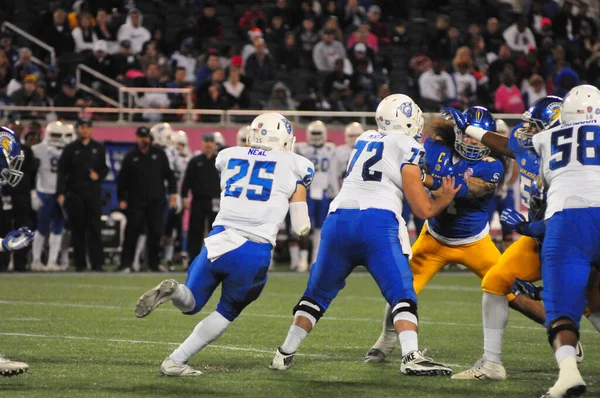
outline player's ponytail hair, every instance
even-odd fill
[[[455,140],[454,123],[452,120],[444,120],[441,116],[437,116],[429,119],[429,129],[431,137],[434,139],[442,141],[449,149],[453,149]]]

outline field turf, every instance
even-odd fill
[[[157,372],[160,363],[191,331],[202,316],[183,316],[168,303],[142,321],[134,317],[133,308],[138,297],[166,276],[157,274],[2,275],[0,305],[0,349],[7,357],[28,362],[31,368],[25,375],[0,379],[0,397],[184,397],[191,396],[243,397],[539,397],[556,379],[556,366],[543,329],[511,310],[509,326],[505,334],[505,362],[510,380],[502,383],[457,381],[446,378],[418,378],[399,374],[399,349],[395,350],[389,362],[381,365],[365,365],[360,360],[380,333],[383,301],[375,284],[366,273],[355,273],[349,279],[348,284],[301,348],[294,367],[287,372],[280,373],[267,369],[273,353],[284,338],[291,322],[291,311],[304,290],[307,274],[273,273],[263,293],[214,345],[192,359],[190,364],[204,371],[204,377],[183,379],[160,377]],[[435,278],[419,298],[420,325],[420,344],[434,359],[451,364],[456,373],[472,365],[482,352],[479,281],[471,274],[445,273]],[[600,337],[584,319],[582,334],[586,357],[580,369],[588,384],[588,397],[600,397]],[[217,303],[213,298],[202,315],[212,311]],[[183,282],[184,274],[168,275]]]

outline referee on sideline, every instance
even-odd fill
[[[101,236],[102,194],[101,183],[108,173],[109,169],[106,163],[106,157],[104,145],[92,139],[92,120],[87,118],[80,118],[76,124],[78,139],[65,147],[58,162],[57,185],[58,203],[66,209],[68,220],[72,235],[71,239],[73,247],[76,272],[84,271],[87,267],[86,255],[88,254],[93,271],[103,271],[104,256]]]

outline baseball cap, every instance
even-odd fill
[[[151,137],[150,131],[147,127],[143,126],[141,126],[137,128],[136,132],[136,136],[139,137]]]
[[[236,67],[241,67],[243,63],[243,59],[241,56],[237,55],[231,58],[231,66]]]
[[[126,48],[131,48],[131,41],[129,40],[123,40],[120,42],[120,46]]]
[[[23,81],[26,83],[31,83],[35,84],[36,83],[38,79],[37,75],[33,74],[29,74],[25,76]]]
[[[252,40],[257,37],[263,37],[263,32],[258,28],[253,28],[252,30],[248,31],[248,33],[250,40]]]
[[[64,78],[63,85],[73,88],[77,87],[76,86],[76,81],[75,77],[71,76]]]
[[[366,51],[367,49],[365,44],[363,43],[357,43],[354,48],[354,52],[361,53],[366,53]]]
[[[210,133],[203,134],[202,141],[207,142],[215,142],[215,138],[214,134]]]
[[[87,125],[91,128],[93,124],[92,119],[91,119],[87,117],[81,117],[79,118],[78,119],[76,125],[77,128],[82,125]]]
[[[182,45],[186,47],[193,47],[193,42],[194,44],[193,38],[189,37],[191,38],[187,38],[183,41]]]
[[[546,18],[542,18],[541,22],[541,26],[543,27],[547,26],[551,27],[552,26],[552,22],[550,18],[544,17]]]
[[[379,6],[375,5],[369,6],[368,13],[377,13],[381,14],[381,10]]]

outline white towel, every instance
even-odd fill
[[[233,230],[229,229],[224,230],[224,231],[206,238],[204,241],[207,252],[207,256],[210,261],[215,261],[221,256],[243,245],[248,240]]]

